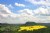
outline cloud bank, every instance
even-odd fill
[[[11,11],[9,8],[2,4],[0,4],[0,23],[4,23],[15,24],[23,24],[27,22],[28,21],[30,21],[38,23],[50,23],[50,11],[48,9],[50,8],[46,8],[40,7],[39,8],[34,10],[28,9],[19,10],[18,13],[19,14],[16,14],[12,12]]]
[[[33,4],[41,5],[45,5],[50,6],[50,0],[24,0]]]

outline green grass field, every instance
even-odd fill
[[[21,32],[18,31],[21,26],[32,26],[36,25],[40,25],[42,24],[32,23],[28,23],[24,24],[0,24],[0,33],[50,33],[50,26],[44,25],[44,26],[48,27],[46,28],[40,29],[32,31],[19,31]]]

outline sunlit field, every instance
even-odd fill
[[[48,28],[45,26],[36,25],[34,26],[21,26],[19,30],[18,31],[26,30],[27,31],[32,31],[44,28]]]
[[[37,24],[35,23],[29,23],[31,24],[27,23],[29,24],[25,23],[27,24],[17,24],[19,25],[15,24],[0,24],[0,33],[50,33],[50,26]]]

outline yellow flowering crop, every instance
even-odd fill
[[[31,31],[40,29],[44,28],[48,28],[45,26],[36,25],[34,26],[21,26],[19,30],[18,31],[26,30],[27,31]]]

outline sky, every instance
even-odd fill
[[[29,21],[39,23],[50,23],[50,0],[0,0],[0,23],[4,23],[15,24],[23,24]]]

